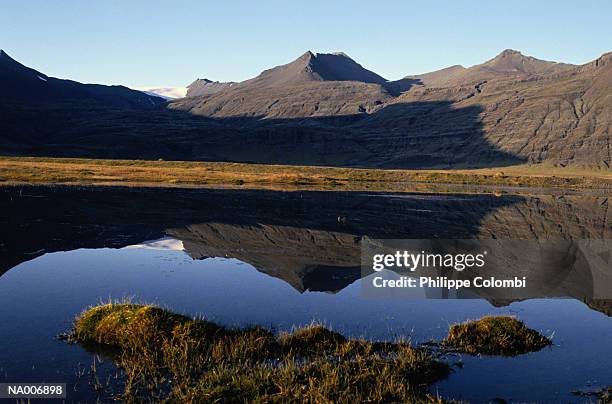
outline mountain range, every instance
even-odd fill
[[[164,102],[161,97],[149,95],[121,86],[108,86],[93,84],[84,84],[69,80],[64,80],[51,77],[25,66],[13,59],[1,49],[0,52],[0,82],[2,86],[1,93],[4,102],[24,101],[32,104],[76,101],[93,103],[103,105],[117,107],[147,108]]]
[[[4,52],[0,53],[1,122],[0,153],[5,154],[47,155],[125,158],[150,158],[322,165],[409,168],[439,168],[501,166],[523,163],[609,169],[611,164],[610,129],[612,118],[612,53],[607,53],[585,65],[574,65],[541,60],[507,49],[489,61],[472,67],[454,66],[433,72],[391,81],[365,68],[344,53],[321,54],[308,51],[290,63],[269,69],[246,81],[225,83],[199,78],[186,87],[186,97],[169,100],[118,86],[99,86],[52,78],[18,63]]]

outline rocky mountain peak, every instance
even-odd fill
[[[511,49],[506,49],[492,59],[480,65],[474,67],[481,68],[500,73],[533,74],[537,74],[561,70],[573,67],[572,65],[564,64],[551,61],[542,60],[529,56],[527,56],[518,51]]]

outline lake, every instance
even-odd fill
[[[445,193],[283,192],[279,191],[37,187],[0,187],[1,235],[0,246],[0,382],[67,382],[69,401],[93,401],[99,394],[92,388],[91,364],[104,385],[115,386],[120,378],[110,359],[89,349],[54,338],[69,329],[75,316],[88,306],[115,299],[154,303],[181,313],[203,317],[227,326],[262,325],[281,332],[316,320],[347,336],[379,340],[411,339],[415,344],[445,337],[450,324],[491,314],[513,314],[533,328],[553,337],[553,347],[513,358],[459,355],[450,360],[463,363],[448,378],[430,387],[432,392],[448,397],[482,403],[498,398],[509,401],[576,402],[588,400],[571,393],[576,390],[592,390],[612,384],[612,367],[607,363],[612,354],[612,299],[602,299],[602,290],[612,289],[607,281],[611,265],[592,269],[576,266],[553,289],[533,290],[528,298],[510,299],[490,294],[466,294],[460,299],[433,293],[418,293],[408,298],[369,298],[362,293],[361,244],[368,239],[612,240],[612,218],[606,194],[534,191],[484,193],[462,192]],[[602,261],[610,264],[609,254]]]

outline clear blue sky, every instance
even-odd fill
[[[364,66],[390,79],[433,70],[454,64],[473,65],[489,59],[505,48],[513,48],[538,58],[581,64],[612,50],[612,0],[538,1],[485,0],[411,1],[265,1],[181,1],[129,0],[121,1],[23,0],[19,1],[3,1],[0,10],[0,47],[18,60],[49,75],[87,82],[140,86],[157,85],[184,86],[199,76],[224,81],[238,81],[255,76],[264,69],[291,61],[307,50],[315,52],[344,51]]]

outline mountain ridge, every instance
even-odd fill
[[[95,102],[107,105],[124,108],[128,107],[139,108],[146,108],[164,103],[164,98],[148,95],[142,92],[130,89],[124,86],[108,86],[96,84],[85,84],[70,80],[55,78],[23,65],[7,54],[4,50],[0,50],[0,85],[2,96],[10,100],[25,101],[32,103],[47,102],[55,102],[59,100],[83,102]]]
[[[315,53],[307,51],[292,62],[265,70],[256,77],[241,83],[269,87],[290,84],[301,84],[311,81],[355,81],[367,83],[385,84],[387,80],[373,72],[363,67],[343,52],[327,53]]]
[[[225,82],[213,81],[205,78],[203,79],[198,78],[187,86],[187,91],[185,96],[190,97],[205,96],[212,95],[225,90],[237,84],[236,82]]]
[[[58,106],[56,97],[47,97],[50,108],[40,109],[39,99],[0,99],[0,109],[5,119],[0,125],[5,136],[0,139],[0,150],[14,154],[43,154],[158,159],[233,161],[266,163],[398,168],[475,168],[527,163],[557,166],[575,166],[607,170],[612,168],[612,142],[610,136],[612,115],[612,53],[606,53],[591,62],[577,66],[541,60],[506,49],[493,58],[467,69],[457,65],[439,71],[390,82],[360,65],[345,54],[315,54],[309,51],[287,64],[268,69],[255,77],[208,94],[157,103],[145,114],[118,111],[112,114],[106,109],[94,110],[75,104],[75,100],[92,100],[90,93],[72,99],[71,104]],[[16,69],[15,77],[27,76],[26,84],[40,89],[46,86],[35,70],[13,65],[12,69],[0,69],[0,79]],[[47,78],[48,82],[66,85],[68,89],[103,89],[101,96],[115,88]],[[5,90],[17,81],[6,76],[2,83]],[[23,85],[13,88],[23,93]],[[216,83],[206,79],[201,84]]]
[[[192,96],[170,103],[170,108],[178,110],[189,111],[194,114],[215,117],[241,116],[246,117],[297,117],[357,114],[375,110],[384,100],[393,96],[386,86],[388,80],[364,68],[345,54],[336,53],[328,54],[307,52],[289,63],[265,70],[255,77],[199,96]]]
[[[417,75],[406,76],[406,78],[420,79],[424,85],[431,87],[450,87],[477,81],[515,77],[526,77],[531,75],[552,74],[570,70],[577,67],[576,65],[547,61],[524,55],[519,51],[511,49],[505,49],[494,57],[482,63],[466,68],[460,65],[456,65],[423,74]]]

